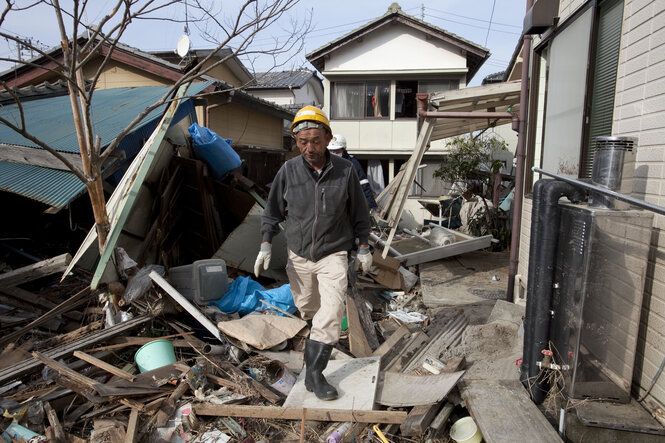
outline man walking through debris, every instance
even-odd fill
[[[345,159],[350,161],[353,165],[357,174],[370,210],[377,208],[377,205],[366,174],[359,162],[356,158],[348,153],[346,149],[347,145],[345,137],[340,134],[334,134],[328,146],[328,150],[333,154],[340,156]]]
[[[347,252],[358,238],[359,243],[358,259],[364,272],[369,272],[372,261],[368,243],[369,227],[368,207],[352,163],[338,156],[331,155],[327,149],[332,134],[327,116],[315,106],[307,106],[298,111],[290,128],[301,155],[287,161],[278,171],[272,185],[262,219],[263,240],[254,270],[257,277],[261,267],[268,269],[271,253],[271,239],[279,230],[279,223],[286,220],[285,234],[289,251],[286,269],[295,303],[301,315],[311,326],[310,336],[306,341],[305,353],[306,373],[305,384],[308,391],[313,391],[320,400],[332,400],[338,397],[337,390],[327,382],[322,373],[328,363],[333,347],[339,340],[347,282]]]

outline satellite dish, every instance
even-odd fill
[[[185,34],[180,37],[177,43],[176,50],[175,52],[181,57],[185,57],[188,53],[190,48],[190,41],[189,37]]]

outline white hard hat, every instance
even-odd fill
[[[332,138],[328,145],[327,149],[329,150],[333,150],[346,149],[347,143],[346,145],[346,140],[344,136],[340,134],[335,134]]]

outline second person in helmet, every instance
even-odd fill
[[[328,146],[328,150],[332,153],[348,160],[353,164],[357,174],[370,210],[377,208],[377,205],[366,174],[359,162],[353,155],[348,154],[346,147],[347,147],[346,138],[340,134],[334,134]]]

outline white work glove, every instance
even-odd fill
[[[254,267],[254,274],[258,279],[260,269],[262,263],[264,270],[267,270],[269,266],[271,257],[271,243],[261,243],[260,248],[259,254],[257,256]]]
[[[357,258],[360,263],[363,273],[366,274],[371,270],[372,264],[373,259],[370,250],[369,246],[361,246],[358,251]]]

